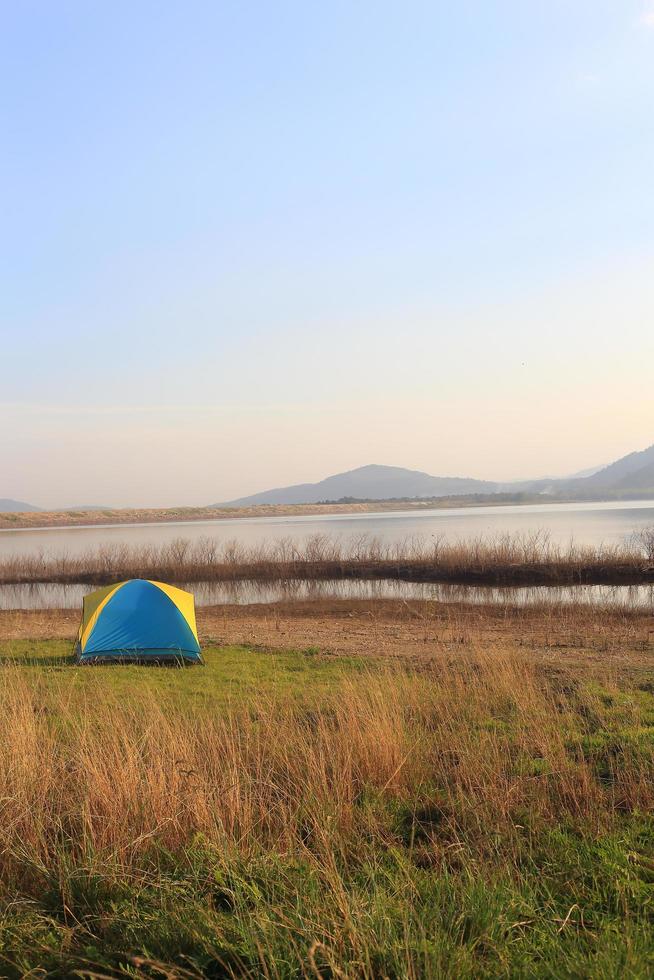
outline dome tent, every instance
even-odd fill
[[[195,619],[194,596],[190,593],[160,582],[136,579],[105,587],[84,597],[82,618],[74,651],[78,663],[118,660],[123,661],[173,661],[175,660],[202,663]]]

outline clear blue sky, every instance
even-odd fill
[[[0,267],[0,494],[50,505],[70,503],[153,504],[210,502],[371,462],[405,465],[438,474],[506,478],[581,469],[654,442],[654,245],[654,6],[634,0],[491,0],[372,2],[88,2],[20,0],[0,9],[0,92],[2,224]]]

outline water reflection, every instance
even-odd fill
[[[538,603],[563,604],[577,603],[646,608],[654,609],[654,585],[624,586],[539,586],[511,588],[404,582],[393,580],[339,580],[317,581],[293,580],[281,582],[264,582],[246,581],[222,583],[202,582],[181,586],[193,592],[198,606],[263,603],[268,604],[287,601],[327,599],[417,599],[438,602],[481,604],[503,604],[533,605]],[[0,586],[0,610],[36,610],[81,608],[83,596],[94,590],[89,585],[28,584]]]

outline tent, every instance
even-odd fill
[[[179,660],[202,663],[195,619],[194,596],[190,593],[160,582],[136,579],[108,586],[86,596],[83,601],[83,613],[74,653],[78,663],[112,660],[161,661]]]

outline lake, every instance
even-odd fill
[[[226,583],[198,582],[180,586],[193,592],[197,606],[259,603],[270,604],[282,601],[330,599],[415,599],[449,603],[534,605],[542,603],[557,605],[575,603],[654,609],[654,585],[626,586],[588,586],[556,587],[544,586],[519,588],[462,586],[449,584],[415,583],[392,580],[354,580],[314,581],[292,580],[281,582],[265,582],[243,581]],[[93,590],[91,586],[79,584],[63,585],[53,584],[0,585],[0,610],[72,608],[81,609],[83,597]]]
[[[175,523],[12,530],[0,530],[0,558],[18,554],[75,555],[107,544],[158,545],[180,538],[195,540],[208,537],[220,542],[236,540],[247,546],[288,537],[299,543],[314,534],[325,534],[345,540],[367,535],[393,544],[410,538],[462,540],[480,537],[489,538],[505,534],[526,534],[539,530],[547,532],[553,541],[564,545],[570,542],[593,545],[622,543],[632,534],[647,527],[654,527],[654,501],[627,501],[629,502],[543,504],[420,510],[410,509],[395,512],[314,516],[273,517]]]

